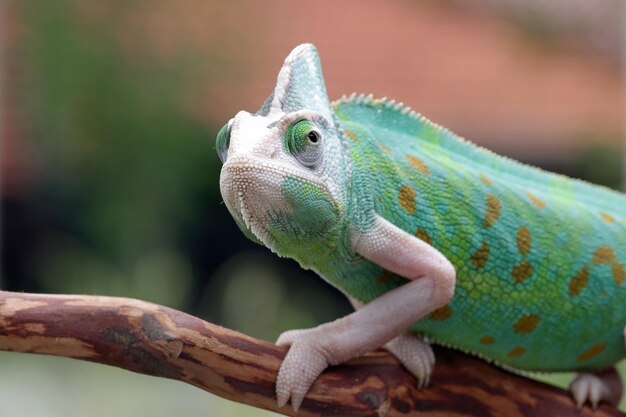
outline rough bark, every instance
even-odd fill
[[[55,355],[102,363],[140,373],[183,381],[225,398],[289,415],[296,415],[289,406],[279,409],[275,405],[274,384],[278,368],[287,350],[169,308],[133,299],[92,296],[42,295],[0,292],[0,350]],[[567,391],[502,371],[477,359],[445,349],[436,349],[437,364],[428,389],[416,390],[414,379],[387,353],[379,351],[329,369],[315,382],[298,415],[307,416],[554,416],[626,416],[607,405],[594,412],[587,407],[577,411]]]

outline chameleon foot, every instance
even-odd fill
[[[435,361],[434,354],[429,344],[416,334],[407,332],[400,335],[384,345],[384,348],[396,357],[418,380],[418,387],[422,388],[428,385]]]
[[[593,409],[597,408],[599,402],[605,401],[615,406],[618,404],[622,394],[622,385],[618,372],[613,368],[593,373],[581,373],[577,375],[570,385],[570,390],[578,408],[581,408],[585,402],[589,401]]]
[[[329,364],[319,339],[314,336],[316,328],[287,331],[281,334],[276,343],[281,346],[292,345],[279,370],[276,383],[277,406],[282,407],[290,400],[294,411],[298,411],[304,397],[312,384]]]

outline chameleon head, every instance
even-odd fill
[[[329,239],[337,232],[345,203],[344,184],[348,177],[343,154],[342,137],[328,101],[315,48],[306,44],[298,47],[287,58],[279,74],[276,89],[256,114],[241,111],[222,128],[217,136],[216,147],[223,164],[220,179],[221,192],[227,207],[241,229],[250,238],[265,245],[278,254],[304,261],[298,254],[305,249],[302,244]]]

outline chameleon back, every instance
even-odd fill
[[[623,330],[626,323],[626,291],[624,266],[626,262],[626,196],[611,190],[536,169],[499,156],[469,143],[408,110],[384,101],[360,96],[333,102],[333,109],[343,128],[352,161],[352,209],[347,213],[356,213],[350,222],[359,223],[359,213],[372,209],[402,229],[433,245],[453,263],[457,270],[457,284],[452,302],[416,324],[413,328],[435,342],[477,354],[513,368],[529,370],[579,370],[600,368],[616,362],[625,356]],[[351,273],[324,272],[324,277],[357,299],[366,302],[406,281],[371,264],[352,266]]]

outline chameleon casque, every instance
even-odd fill
[[[282,333],[277,343],[291,346],[278,374],[276,390],[279,406],[290,400],[297,410],[311,384],[327,366],[339,363],[384,345],[417,377],[420,386],[426,385],[435,362],[429,342],[455,347],[511,369],[534,371],[580,371],[570,388],[578,405],[615,398],[614,388],[593,371],[608,368],[625,356],[626,296],[626,196],[615,191],[527,166],[476,146],[393,101],[354,95],[329,103],[316,50],[312,44],[302,44],[291,52],[279,73],[276,88],[256,114],[241,111],[218,132],[216,147],[223,164],[219,186],[226,205],[241,230],[251,239],[315,272],[347,295],[357,310],[348,316],[313,328]]]

